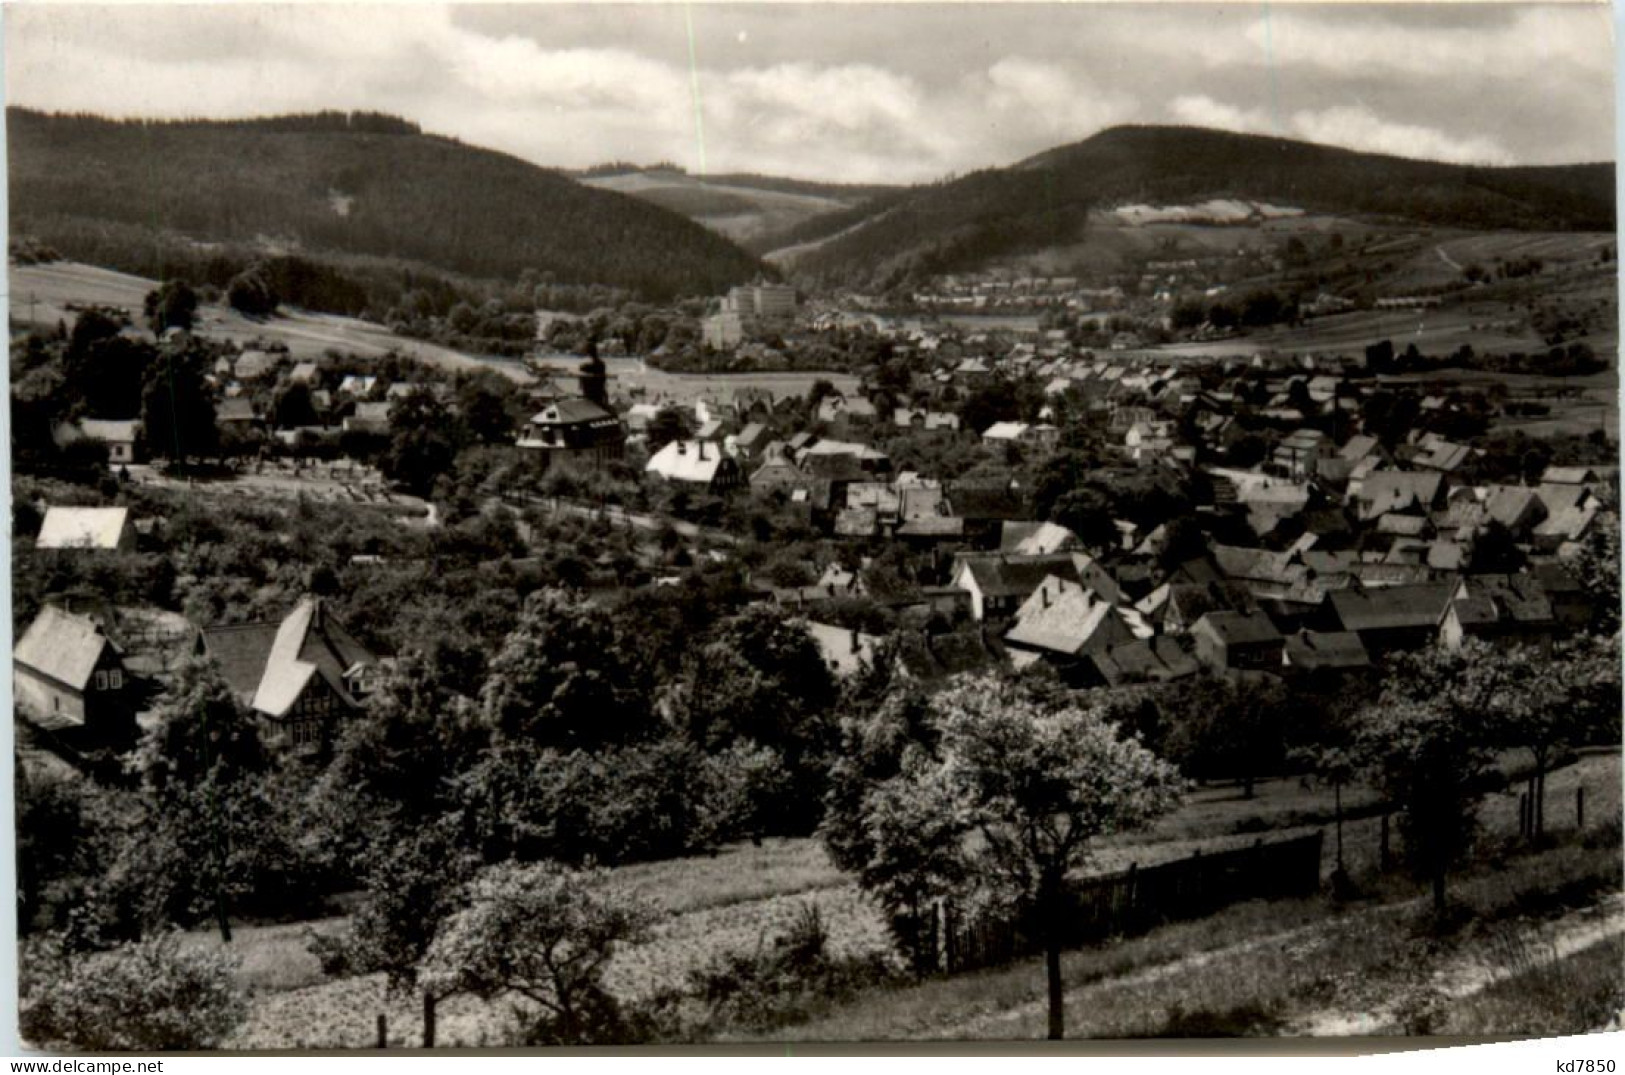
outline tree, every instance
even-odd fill
[[[1461,656],[1430,652],[1395,659],[1379,700],[1362,713],[1352,753],[1387,800],[1399,808],[1406,858],[1414,876],[1431,881],[1435,913],[1443,915],[1446,905],[1446,877],[1471,846],[1477,827],[1477,806],[1492,758],[1490,737],[1484,733],[1484,711],[1499,687],[1489,676],[1472,674],[1477,648],[1469,646]]]
[[[1181,685],[1180,690],[1165,692],[1162,698],[1174,710],[1169,715],[1168,753],[1188,775],[1202,778],[1233,777],[1242,781],[1244,798],[1252,799],[1257,777],[1275,773],[1285,756],[1285,731],[1287,723],[1287,694],[1281,681],[1275,678],[1238,680],[1209,675]]]
[[[219,437],[213,397],[205,382],[202,353],[190,350],[183,352],[166,351],[151,364],[141,396],[141,417],[146,444],[152,452],[178,462],[211,454],[218,449]]]
[[[580,871],[549,862],[532,865],[502,864],[486,870],[467,887],[466,906],[446,920],[432,941],[418,977],[426,988],[441,994],[467,992],[488,1000],[514,993],[530,1000],[547,1013],[533,1032],[537,1044],[584,1045],[615,1043],[621,1026],[617,1002],[603,985],[603,970],[618,947],[640,940],[653,920],[651,911],[625,894],[608,888],[604,871]]]
[[[687,413],[673,406],[669,405],[662,408],[650,419],[646,432],[647,445],[650,452],[656,452],[670,442],[688,437],[692,431]]]
[[[251,879],[241,867],[239,854],[265,835],[259,824],[256,796],[244,792],[251,776],[264,772],[267,761],[254,726],[212,664],[196,658],[182,665],[154,713],[154,718],[137,751],[136,761],[153,807],[154,832],[149,861],[158,862],[160,849],[173,854],[175,868],[183,871],[189,887],[172,878],[177,894],[171,902],[192,905],[199,899],[210,902],[223,940],[231,941],[230,910],[233,897],[254,891]]]
[[[227,300],[232,308],[249,317],[269,317],[275,313],[279,303],[279,299],[261,266],[255,266],[236,275],[230,280],[227,290]]]
[[[1494,670],[1479,673],[1492,676],[1496,686],[1489,705],[1497,739],[1508,747],[1527,749],[1536,768],[1530,779],[1532,832],[1537,839],[1543,832],[1545,779],[1557,754],[1563,747],[1583,740],[1602,718],[1618,728],[1619,655],[1611,644],[1591,635],[1564,642],[1547,653],[1535,647],[1517,646],[1495,653],[1480,653],[1481,660],[1494,663]]]
[[[391,480],[402,483],[416,495],[426,497],[434,488],[436,480],[452,470],[460,443],[460,432],[446,408],[429,390],[420,387],[392,405],[390,412],[390,435],[388,445],[379,461],[381,472]]]
[[[865,866],[885,898],[895,903],[953,882],[956,874],[969,878],[997,900],[1011,902],[1028,916],[1045,951],[1050,1039],[1064,1036],[1064,1014],[1060,959],[1068,913],[1067,874],[1088,864],[1096,836],[1144,828],[1177,805],[1184,785],[1176,770],[1133,739],[1126,739],[1099,706],[1048,703],[991,675],[962,679],[929,700],[932,728],[939,738],[935,757],[917,753],[892,780],[882,783],[865,797],[865,815],[877,840]]]
[[[774,806],[770,832],[806,833],[816,825],[835,733],[830,709],[836,697],[834,679],[817,646],[803,625],[786,619],[778,610],[757,606],[722,621],[702,646],[685,661],[680,711],[689,738],[709,753],[738,742],[774,749],[781,755],[790,778],[787,794]]]
[[[233,962],[215,952],[182,950],[175,934],[165,933],[102,954],[71,956],[48,945],[25,952],[19,1033],[36,1047],[121,1053],[218,1048],[248,1014],[247,996],[235,980]]]
[[[189,331],[193,326],[198,305],[197,295],[184,280],[172,279],[166,281],[157,289],[147,294],[144,305],[144,312],[154,333],[160,336],[170,328],[178,328]]]
[[[365,871],[362,900],[350,917],[348,932],[337,941],[318,936],[311,947],[329,973],[361,974],[384,972],[390,990],[399,994],[418,989],[419,968],[443,921],[460,907],[464,887],[473,874],[473,860],[442,827],[431,825],[378,844]],[[436,1007],[450,992],[425,989],[423,993],[423,1048],[435,1047]]]
[[[648,673],[637,641],[609,611],[565,590],[540,590],[527,599],[521,618],[491,662],[481,701],[487,725],[501,737],[565,749],[629,743],[647,737],[654,728]]]
[[[273,425],[280,429],[292,429],[314,426],[319,424],[310,390],[304,383],[294,383],[289,385],[277,395],[273,404]]]

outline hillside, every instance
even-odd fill
[[[1492,230],[1611,231],[1615,228],[1613,164],[1503,168],[1468,167],[1363,153],[1283,139],[1180,127],[1122,127],[1107,130],[1081,143],[1053,149],[1006,168],[981,171],[950,182],[919,188],[861,224],[797,256],[795,270],[811,281],[884,287],[936,273],[965,270],[994,257],[1048,247],[1087,243],[1090,215],[1127,206],[1191,205],[1221,200],[1257,203],[1271,214],[1279,210],[1384,220],[1425,226]]]
[[[158,239],[250,247],[274,253],[365,255],[482,278],[514,278],[526,269],[552,273],[561,282],[627,287],[652,298],[715,292],[763,271],[759,262],[725,238],[645,200],[591,187],[506,155],[420,132],[415,126],[392,118],[336,114],[261,120],[159,123],[123,122],[9,109],[11,234],[36,237],[66,255],[145,275],[161,275],[167,266],[152,264]]]
[[[850,186],[752,174],[729,174],[700,177],[669,167],[636,168],[629,166],[622,170],[593,169],[579,177],[588,186],[629,194],[688,217],[759,254],[794,241],[800,229],[862,209],[871,199],[893,193],[897,188],[878,186]]]

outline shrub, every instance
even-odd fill
[[[163,934],[101,954],[71,958],[56,944],[44,943],[25,953],[23,969],[24,996],[20,1012],[21,1036],[42,1048],[126,1052],[217,1048],[248,1014],[245,993],[233,980],[234,962],[216,953],[182,951],[176,934]]]

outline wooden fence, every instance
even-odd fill
[[[1072,886],[1072,911],[1067,920],[1066,946],[1076,947],[1112,936],[1142,932],[1164,922],[1200,917],[1231,904],[1248,900],[1306,896],[1319,891],[1323,833],[1318,831],[1301,837],[1208,854],[1197,853],[1184,859],[1082,879]],[[927,944],[938,952],[939,964],[948,974],[1000,965],[1039,951],[1037,943],[1019,916],[983,915],[963,919],[950,903],[941,902],[926,924]]]

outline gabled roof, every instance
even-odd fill
[[[1097,598],[1082,587],[1059,576],[1051,576],[1045,580],[1021,608],[1016,625],[1005,635],[1006,642],[1068,655],[1076,655],[1088,647],[1106,642],[1125,641],[1132,636],[1112,605]]]
[[[1331,632],[1302,631],[1287,636],[1285,643],[1285,660],[1292,666],[1305,669],[1323,669],[1364,667],[1370,663],[1369,656],[1357,633],[1351,631]]]
[[[1545,590],[1538,578],[1530,574],[1472,576],[1463,580],[1461,588],[1467,598],[1484,598],[1492,601],[1500,619],[1523,624],[1545,625],[1553,621],[1553,611]]]
[[[36,542],[36,547],[44,549],[91,548],[116,550],[127,526],[129,511],[128,507],[84,507],[50,506],[46,512]]]
[[[276,717],[284,716],[313,677],[324,678],[341,699],[352,706],[358,704],[345,685],[345,673],[353,668],[377,663],[377,658],[361,644],[332,616],[321,598],[306,597],[278,624],[262,623],[206,628],[202,632],[204,650],[216,661],[230,688],[259,712]]]
[[[1542,484],[1554,484],[1577,485],[1597,481],[1597,475],[1591,468],[1580,466],[1548,466],[1542,475],[1540,480]]]
[[[1014,520],[1005,520],[1002,525],[1000,551],[1017,554],[1044,554],[1069,550],[1082,547],[1077,535],[1068,528],[1052,522],[1034,522]]]
[[[1357,496],[1362,505],[1362,517],[1370,519],[1391,512],[1430,508],[1437,500],[1443,485],[1443,475],[1438,472],[1411,472],[1387,470],[1377,470],[1364,477]]]
[[[1245,613],[1230,611],[1215,611],[1204,614],[1192,628],[1193,632],[1211,634],[1228,646],[1235,645],[1266,644],[1280,641],[1281,636],[1268,616],[1260,611]]]
[[[668,480],[705,484],[712,483],[726,464],[733,465],[731,460],[722,451],[720,446],[699,441],[672,441],[662,447],[646,464],[646,472],[658,474]]]
[[[1433,627],[1439,623],[1455,589],[1455,583],[1413,583],[1368,590],[1349,589],[1331,593],[1330,601],[1344,630],[1355,631]]]
[[[614,415],[593,401],[579,397],[566,397],[549,404],[529,419],[531,425],[563,425],[614,420]],[[359,404],[358,412],[362,406],[369,404]]]
[[[58,681],[75,690],[84,691],[105,648],[113,645],[94,619],[65,611],[53,605],[45,605],[14,648],[14,659],[17,663]]]
[[[1081,582],[1079,569],[1073,556],[1067,552],[1028,556],[997,554],[972,554],[961,557],[961,563],[974,579],[978,590],[986,597],[1028,597],[1051,575],[1076,584]]]

